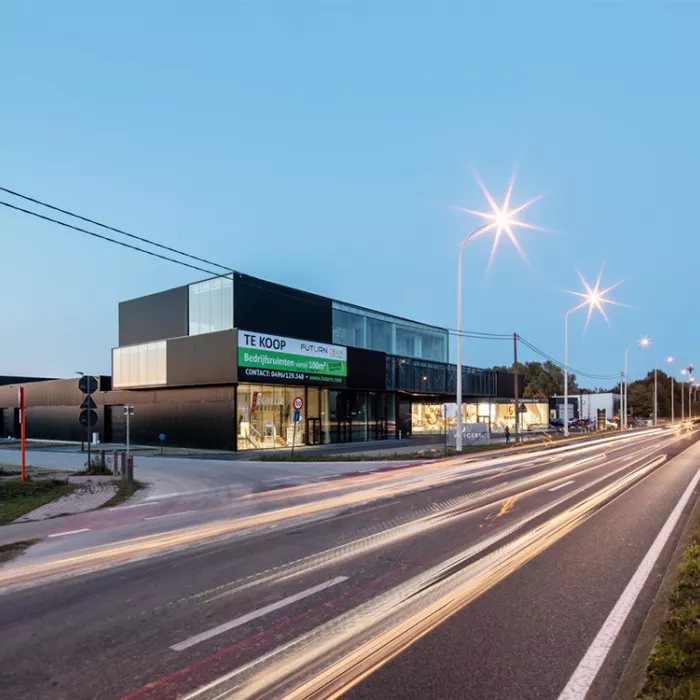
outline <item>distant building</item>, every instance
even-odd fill
[[[44,381],[50,381],[54,378],[37,377],[15,376],[0,375],[0,386],[15,385]]]
[[[577,393],[568,395],[568,419],[574,418],[595,420],[599,409],[605,410],[607,420],[612,420],[620,416],[620,393],[608,392],[604,393]],[[564,419],[564,395],[550,397],[550,419],[556,418]]]

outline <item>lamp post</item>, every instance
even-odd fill
[[[628,387],[629,383],[628,370],[628,352],[631,347],[638,346],[644,348],[649,347],[651,340],[645,336],[631,344],[625,349],[624,360],[624,374],[625,378],[624,395],[624,412],[623,417],[625,430],[628,426]]]
[[[476,215],[487,220],[484,224],[474,229],[461,243],[458,256],[458,278],[457,329],[458,333],[457,344],[456,412],[457,418],[455,445],[457,451],[461,453],[463,445],[462,430],[462,283],[462,260],[464,248],[468,241],[480,234],[490,229],[495,229],[495,233],[490,256],[489,267],[491,263],[501,237],[504,231],[523,258],[524,256],[512,227],[519,226],[535,229],[538,227],[518,221],[515,216],[535,202],[539,197],[534,198],[514,209],[510,209],[510,201],[515,177],[511,177],[503,204],[500,208],[481,181],[477,179],[482,190],[488,201],[492,211],[487,213],[462,208],[458,210],[463,212]],[[515,407],[517,412],[517,402]]]
[[[456,389],[457,418],[455,447],[458,452],[462,452],[462,413],[461,409],[462,403],[462,263],[463,251],[466,244],[470,239],[494,225],[494,222],[483,224],[475,229],[462,241],[459,252],[458,259],[458,269],[457,330],[457,366]]]
[[[692,422],[692,390],[694,381],[695,381],[693,376],[689,376],[688,387],[688,420]],[[692,371],[692,365],[688,368]]]
[[[674,377],[671,373],[671,423],[673,424],[675,419],[674,418]],[[674,358],[670,355],[667,359],[667,363],[672,363]]]
[[[565,321],[564,325],[565,329],[564,376],[564,436],[569,437],[569,423],[568,400],[568,319],[570,314],[582,306],[580,304],[569,309],[565,314]]]
[[[603,308],[603,304],[610,304],[619,305],[618,302],[613,301],[604,297],[608,292],[618,286],[619,282],[605,289],[600,288],[602,269],[596,281],[595,286],[591,287],[579,272],[579,276],[586,291],[584,292],[568,292],[583,299],[583,301],[572,307],[565,313],[564,366],[564,436],[568,438],[569,432],[568,399],[568,318],[570,314],[583,307],[588,307],[588,311],[586,323],[586,329],[594,309],[598,309],[607,322],[607,316]]]
[[[684,389],[684,382],[681,382],[681,388],[680,386],[681,396],[682,422],[686,421],[685,420],[685,416],[684,397],[685,396]],[[687,369],[684,368],[680,372],[684,377],[687,373]]]

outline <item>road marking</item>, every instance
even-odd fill
[[[604,661],[663,549],[671,536],[685,508],[700,480],[700,470],[698,470],[656,537],[650,548],[620,597],[560,695],[558,700],[583,700],[587,694]]]
[[[176,651],[181,651],[253,620],[312,595],[345,581],[349,577],[339,576],[328,581],[251,612],[199,634],[191,637],[169,647]]]
[[[70,535],[85,532],[92,530],[89,528],[78,529],[74,530],[55,533],[48,535],[49,538],[52,538],[66,535]]]
[[[142,519],[144,520],[151,520],[181,515],[188,514],[196,513],[196,510],[186,510],[188,511],[174,512],[152,516],[148,516]]]
[[[153,503],[148,503],[144,502],[140,503],[131,505],[120,506],[107,509],[111,512],[120,511],[147,506],[154,505]]]
[[[548,490],[548,491],[553,492],[558,490],[575,483],[574,479],[563,483],[549,489]]]

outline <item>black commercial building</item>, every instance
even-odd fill
[[[119,347],[112,349],[112,377],[101,377],[94,398],[99,421],[93,430],[106,442],[124,442],[124,405],[134,405],[130,437],[136,444],[155,444],[163,433],[169,445],[235,450],[273,448],[393,438],[417,432],[436,432],[444,429],[445,404],[455,403],[456,366],[449,363],[449,333],[446,329],[403,319],[237,273],[231,274],[119,303]],[[80,440],[77,409],[82,399],[75,380],[55,380],[25,386],[28,437]],[[463,415],[469,420],[468,404],[513,397],[513,375],[463,366]],[[12,435],[17,421],[16,386],[0,387],[0,435]]]

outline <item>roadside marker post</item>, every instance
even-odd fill
[[[130,453],[130,418],[134,413],[134,405],[125,405],[124,410],[126,426],[126,470],[124,474],[125,479],[128,483],[132,483],[133,479],[133,462]]]

